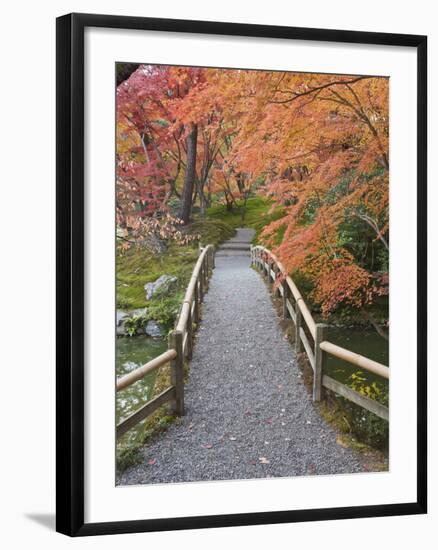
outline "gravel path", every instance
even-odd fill
[[[250,257],[238,254],[218,256],[214,272],[203,306],[202,320],[195,343],[189,381],[185,389],[186,414],[179,423],[175,423],[161,436],[144,447],[145,462],[124,472],[117,478],[117,485],[134,484],[276,477],[316,474],[348,473],[362,471],[360,458],[356,453],[337,444],[335,432],[318,414],[303,384],[291,345],[283,336],[267,289],[259,274],[250,268]],[[254,232],[249,229],[240,229],[231,241],[251,241]]]

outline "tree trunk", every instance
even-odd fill
[[[187,159],[182,196],[182,202],[180,214],[180,217],[185,225],[189,222],[191,213],[193,190],[195,181],[196,169],[197,139],[198,128],[196,124],[191,124],[191,130],[186,140],[187,148]]]
[[[206,204],[205,197],[203,190],[203,186],[200,182],[198,190],[199,196],[200,209],[200,213],[201,217],[205,217]]]
[[[121,83],[129,78],[133,72],[135,72],[140,65],[137,63],[116,63],[116,84],[118,87]]]

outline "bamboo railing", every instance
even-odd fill
[[[389,380],[389,367],[327,341],[328,326],[324,324],[316,324],[300,292],[280,261],[271,251],[264,247],[259,245],[251,247],[251,264],[260,270],[268,282],[273,284],[274,292],[282,296],[283,304],[283,317],[292,319],[295,329],[295,350],[298,355],[304,348],[313,372],[313,401],[320,401],[322,396],[322,388],[324,387],[383,418],[389,421],[389,409],[380,403],[359,393],[342,383],[325,374],[327,359],[327,355],[332,355],[360,368],[368,371]]]
[[[208,282],[214,267],[214,248],[212,244],[200,249],[200,254],[193,270],[175,326],[174,330],[169,333],[168,342],[168,350],[151,360],[146,364],[118,379],[116,383],[116,392],[121,391],[157,369],[169,363],[171,368],[171,385],[118,424],[116,430],[117,439],[164,404],[170,401],[172,410],[177,415],[184,415],[184,359],[191,359],[193,346],[194,331],[199,321],[200,306],[208,286]]]

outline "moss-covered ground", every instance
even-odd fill
[[[249,198],[246,205],[244,217],[242,218],[243,203],[238,201],[237,205],[231,211],[227,209],[225,205],[219,205],[212,207],[207,210],[207,219],[224,222],[233,228],[242,227],[248,227],[253,228],[257,231],[253,242],[257,242],[260,233],[265,226],[271,222],[280,218],[284,215],[283,209],[278,207],[274,207],[271,200],[267,198],[258,196]]]
[[[116,262],[117,296],[117,308],[126,310],[145,307],[147,305],[151,311],[151,317],[164,324],[169,324],[174,318],[183,297],[195,263],[197,259],[199,243],[216,245],[234,235],[234,229],[220,220],[195,220],[187,229],[188,233],[199,236],[199,238],[186,245],[170,244],[165,252],[157,254],[144,247],[134,247],[125,252],[118,254]],[[146,302],[144,285],[157,279],[164,274],[169,274],[177,277],[178,282],[165,297],[161,296]]]

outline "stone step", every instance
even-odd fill
[[[230,243],[237,244],[241,244],[250,245],[251,243],[251,241],[236,239],[232,238],[222,243],[225,244],[232,244]]]
[[[250,245],[246,244],[236,244],[232,243],[228,244],[229,243],[225,243],[219,246],[219,250],[244,250],[249,251],[250,249]]]
[[[215,255],[216,258],[225,257],[235,257],[237,256],[250,257],[250,253],[249,251],[241,250],[218,250]]]

